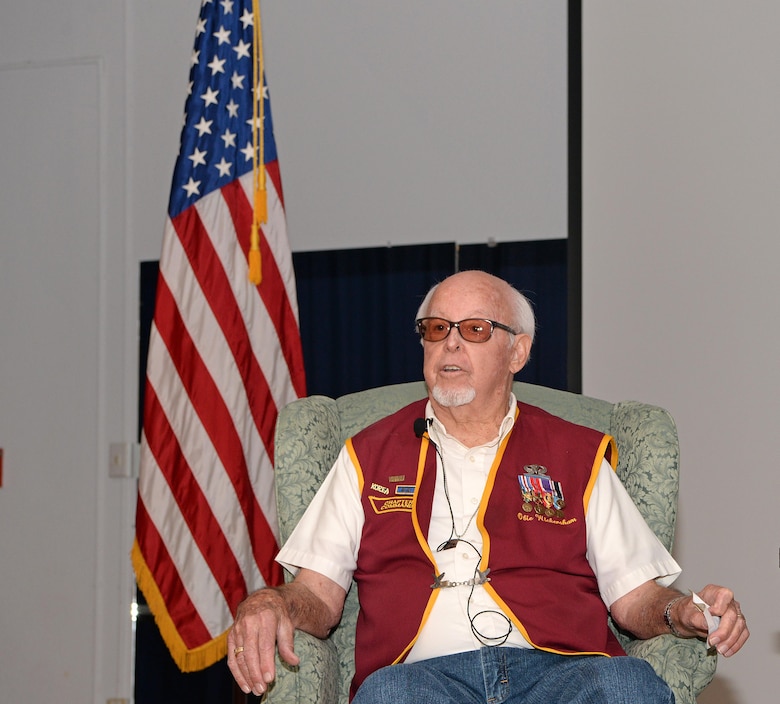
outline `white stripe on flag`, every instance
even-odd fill
[[[262,225],[262,229],[280,272],[285,288],[286,293],[297,322],[299,319],[299,314],[297,302],[297,292],[292,257],[292,253],[289,243],[286,226],[286,215],[272,179],[267,178],[266,183],[268,195],[268,222]],[[252,203],[252,174],[245,174],[239,180],[244,191]]]
[[[219,586],[192,535],[164,476],[151,453],[147,452],[146,471],[142,476],[143,486],[138,487],[150,517],[169,553],[189,597],[212,637],[216,637],[222,633],[225,624],[232,622],[232,616]],[[197,585],[197,589],[192,589],[192,585]]]
[[[218,190],[198,201],[195,207],[207,232],[219,232],[220,236],[211,238],[216,252],[229,278],[233,295],[236,300],[250,334],[253,353],[258,361],[271,391],[276,408],[280,409],[297,397],[293,389],[291,374],[281,350],[281,345],[274,325],[256,287],[249,283],[247,277],[247,261],[237,242],[232,218],[221,194]]]
[[[156,393],[165,415],[176,434],[182,453],[218,524],[241,568],[243,578],[248,585],[263,584],[262,576],[252,554],[250,538],[239,500],[230,481],[226,477],[226,471],[186,393],[182,390],[175,366],[164,348],[147,367],[147,378]],[[202,542],[210,536],[197,536]]]
[[[279,538],[277,512],[273,487],[273,466],[252,417],[244,387],[229,346],[211,308],[207,304],[178,238],[174,235],[167,238],[164,263],[161,274],[167,281],[169,276],[176,276],[176,283],[169,281],[169,285],[185,324],[201,357],[225,402],[242,443],[252,487],[256,499],[262,510],[278,544]],[[191,442],[197,442],[201,439],[193,430]],[[190,292],[186,301],[181,300],[182,291]],[[262,586],[262,581],[258,583],[253,579],[247,584]],[[245,549],[251,554],[250,543],[245,543]],[[173,398],[179,392],[172,389]]]

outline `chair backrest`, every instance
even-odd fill
[[[664,545],[671,550],[676,519],[679,471],[679,451],[676,427],[670,415],[664,409],[633,401],[612,403],[580,395],[528,384],[516,382],[513,389],[517,398],[573,422],[600,430],[613,436],[617,443],[619,458],[617,472],[643,516]],[[275,446],[276,468],[275,481],[281,538],[285,542],[332,465],[345,440],[375,421],[426,395],[424,382],[413,382],[361,391],[334,399],[322,396],[312,396],[295,401],[281,411],[277,424]],[[358,606],[355,587],[348,595],[341,623],[331,636],[337,650],[342,672],[342,702],[345,698],[354,670],[354,632]]]

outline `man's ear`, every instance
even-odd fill
[[[520,371],[526,364],[530,356],[532,343],[529,335],[522,333],[515,336],[515,338],[512,349],[512,355],[510,359],[510,370],[514,374]]]

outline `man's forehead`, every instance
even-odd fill
[[[430,304],[429,315],[445,317],[449,315],[460,315],[461,319],[471,317],[490,317],[496,315],[502,307],[500,296],[494,287],[487,285],[485,281],[469,281],[465,279],[456,281],[447,280],[441,283],[434,292]]]

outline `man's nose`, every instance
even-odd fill
[[[449,334],[445,340],[445,348],[449,350],[455,350],[459,348],[462,341],[459,329],[452,325]]]

